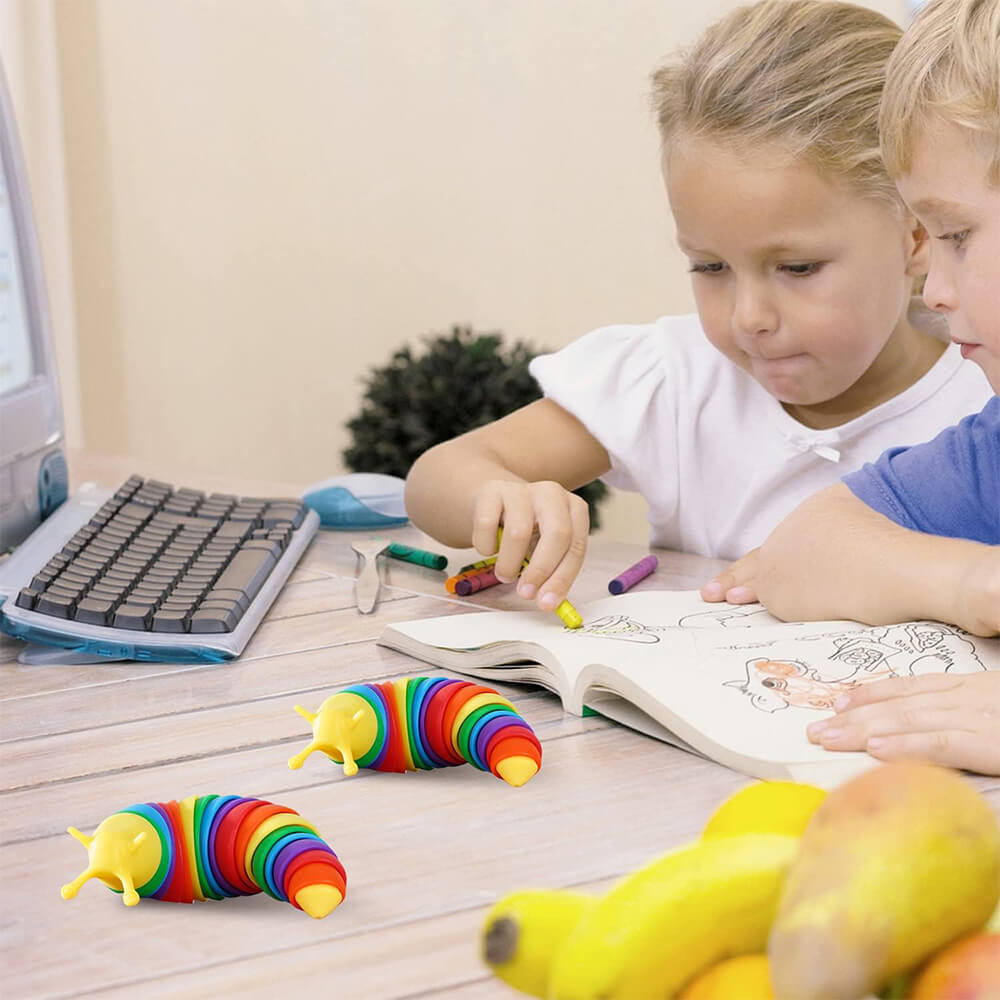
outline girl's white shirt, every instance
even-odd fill
[[[818,431],[799,423],[749,375],[726,359],[707,341],[696,314],[661,318],[652,324],[612,326],[592,331],[558,352],[534,358],[529,367],[547,397],[577,417],[609,453],[612,468],[603,478],[611,486],[642,493],[649,506],[650,545],[734,560],[759,545],[797,504],[891,447],[919,443],[985,405],[993,393],[980,367],[963,359],[956,345],[950,344],[932,368],[908,389],[846,424]]]

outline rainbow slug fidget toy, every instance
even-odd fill
[[[533,731],[511,703],[494,690],[466,681],[440,677],[412,677],[378,684],[368,683],[352,686],[326,699],[316,714],[296,705],[295,710],[313,725],[313,739],[305,749],[289,759],[289,767],[297,770],[314,751],[321,751],[336,763],[343,763],[345,775],[354,775],[360,767],[397,772],[434,769],[468,763],[482,770],[488,770],[512,786],[522,786],[536,774],[541,764],[541,745]]]
[[[141,896],[176,902],[223,898],[264,892],[278,900],[284,900],[320,920],[341,903],[346,892],[346,874],[338,858],[313,827],[290,808],[254,798],[209,795],[168,802],[133,805],[104,819],[90,837],[71,826],[67,831],[88,849],[89,865],[75,880],[62,887],[62,898],[72,899],[87,880],[97,877],[115,892],[122,892],[125,906],[137,905]]]

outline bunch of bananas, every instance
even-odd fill
[[[616,1000],[671,997],[696,974],[729,956],[764,951],[785,877],[798,848],[798,837],[826,793],[814,787],[776,781],[747,786],[727,801],[711,817],[698,842],[676,849],[631,874],[601,898],[570,891],[526,890],[501,899],[488,913],[483,928],[483,956],[496,975],[516,989],[535,997],[569,1000],[598,997]]]
[[[487,914],[481,932],[482,956],[495,974],[518,991],[547,1000],[713,1000],[717,998],[823,1000],[865,996],[887,987],[959,938],[983,928],[1000,897],[1000,835],[995,818],[980,796],[956,774],[928,766],[895,764],[868,771],[829,794],[808,785],[769,781],[745,787],[718,808],[696,843],[677,848],[626,877],[602,896],[536,889],[515,892],[498,901]]]

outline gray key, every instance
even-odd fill
[[[296,529],[300,526],[305,515],[305,510],[301,504],[270,504],[262,516],[262,525],[266,528],[270,528],[283,521],[290,521]]]
[[[164,597],[165,591],[162,589],[154,586],[140,585],[133,590],[129,595],[129,603],[140,603],[145,604],[158,605]]]
[[[226,541],[232,540],[241,541],[249,534],[253,526],[245,521],[235,520],[227,520],[222,523],[215,535],[213,540]]]
[[[242,551],[253,550],[260,550],[270,552],[276,560],[280,557],[282,550],[282,546],[277,542],[264,539],[254,539],[244,544]]]
[[[39,591],[43,590],[56,579],[59,573],[50,571],[42,571],[34,576],[30,585],[34,589]]]
[[[110,616],[115,606],[115,602],[92,597],[88,597],[78,603],[73,619],[79,622],[104,626],[108,624]]]
[[[187,632],[189,613],[181,610],[161,609],[152,617],[152,631],[157,632],[183,633]]]
[[[154,609],[151,604],[133,603],[129,602],[120,606],[114,615],[113,626],[117,628],[148,630]]]
[[[21,589],[16,600],[16,606],[29,610],[33,609],[37,600],[42,592],[30,586]]]
[[[215,582],[215,589],[233,589],[242,591],[251,602],[255,597],[277,561],[271,551],[260,549],[248,548],[238,552],[225,570]]]
[[[244,613],[248,607],[250,602],[243,591],[234,589],[224,589],[214,588],[205,595],[205,602],[215,602],[220,601],[238,605]]]
[[[232,631],[238,621],[235,612],[220,608],[218,609],[200,609],[190,618],[190,632],[195,633],[215,633]]]
[[[46,591],[37,601],[34,610],[40,613],[62,618],[72,618],[72,612],[77,599],[68,595]]]
[[[171,596],[161,604],[161,610],[184,611],[189,616],[195,610],[198,603],[198,599],[185,599]]]
[[[127,519],[131,519],[141,524],[150,519],[155,513],[154,509],[143,504],[130,501],[122,506],[117,513],[117,517]]]
[[[199,605],[196,610],[201,611],[211,611],[224,613],[227,617],[226,619],[231,629],[243,617],[244,609],[238,602],[230,600],[211,600],[206,597]]]

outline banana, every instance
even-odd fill
[[[764,951],[786,872],[798,850],[799,838],[772,834],[746,834],[703,841],[675,850],[625,878],[585,912],[554,961],[548,989],[548,1000],[644,1000],[671,996],[698,972],[729,956]]]
[[[511,893],[497,902],[486,915],[482,931],[482,956],[495,974],[512,987],[535,997],[545,998],[553,959],[582,917],[597,902],[595,897],[569,891],[530,889]]]

